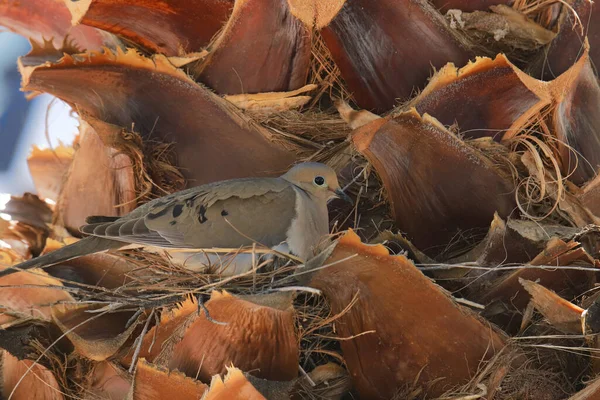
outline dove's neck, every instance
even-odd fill
[[[304,260],[306,260],[312,257],[314,249],[329,231],[329,223],[327,207],[327,203],[325,200],[313,198],[306,192],[300,188],[294,187],[296,194],[296,203],[295,208],[296,212],[296,216],[292,221],[290,227],[287,232],[287,244],[291,252]]]

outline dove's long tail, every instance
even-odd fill
[[[19,271],[38,267],[39,268],[45,267],[86,255],[96,253],[115,248],[123,247],[126,243],[94,236],[89,236],[70,245],[65,246],[61,248],[39,257],[33,258],[17,265],[5,269],[0,272],[0,277],[12,274]]]

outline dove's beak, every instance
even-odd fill
[[[352,205],[354,205],[354,203],[352,199],[340,188],[338,188],[333,191],[337,197],[351,204]]]

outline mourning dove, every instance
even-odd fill
[[[226,180],[184,190],[150,201],[122,217],[89,217],[80,231],[90,236],[52,252],[17,265],[16,269],[8,268],[0,272],[0,277],[22,269],[48,266],[85,255],[118,248],[144,247],[152,249],[161,249],[171,256],[174,262],[194,270],[216,260],[214,254],[207,259],[207,252],[199,249],[224,248],[236,249],[257,243],[291,253],[304,260],[310,258],[315,247],[329,231],[329,222],[327,204],[331,198],[336,197],[352,202],[340,187],[335,172],[329,167],[320,163],[300,163],[283,175],[275,178],[249,178]],[[240,272],[240,267],[236,266],[228,274]]]

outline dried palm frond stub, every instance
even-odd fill
[[[318,268],[310,279],[310,285],[323,291],[334,313],[341,313],[335,324],[344,358],[354,386],[362,398],[377,399],[390,399],[399,388],[415,384],[430,396],[439,395],[447,389],[467,382],[476,371],[481,362],[490,358],[505,345],[503,337],[488,324],[454,302],[448,294],[426,277],[404,256],[393,256],[381,245],[364,245],[353,231],[349,231],[338,241],[330,256],[322,263],[327,268]]]
[[[556,87],[558,104],[552,117],[552,124],[559,144],[558,148],[564,172],[574,184],[582,184],[595,177],[600,166],[600,116],[594,112],[600,104],[600,86],[589,57],[587,42],[583,53],[577,62],[555,81],[561,82],[564,77],[564,83]]]
[[[424,86],[431,73],[431,67],[439,68],[450,61],[462,66],[466,63],[471,53],[462,43],[457,33],[449,28],[441,15],[426,0],[408,1],[381,0],[376,2],[365,0],[346,0],[341,8],[330,21],[325,21],[318,26],[335,62],[340,69],[342,76],[358,105],[365,109],[381,112],[389,110],[394,107],[397,100],[405,100],[410,97],[414,90]]]
[[[350,377],[348,373],[344,368],[337,364],[331,362],[316,367],[303,379],[299,379],[301,387],[297,394],[302,398],[315,398],[331,400],[341,400],[350,390],[352,385]]]
[[[546,244],[546,249],[525,266],[505,276],[498,278],[477,300],[484,304],[501,303],[505,308],[497,314],[491,306],[488,317],[500,325],[504,326],[509,331],[516,329],[521,320],[521,312],[527,307],[530,297],[519,282],[525,280],[536,282],[568,299],[574,297],[583,292],[591,286],[595,280],[596,274],[593,270],[595,264],[593,260],[577,242],[571,241],[567,243],[557,238],[553,238]],[[572,265],[588,267],[592,270],[572,268],[567,267]]]
[[[66,291],[58,289],[63,286],[60,281],[50,276],[42,270],[36,269],[27,272],[18,272],[14,274],[0,278],[0,326],[4,325],[12,321],[29,318],[49,321],[51,318],[50,308],[52,305],[62,301],[70,302],[74,301],[73,297]],[[5,261],[3,257],[1,262]]]
[[[475,261],[478,265],[492,267],[505,264],[518,263],[526,263],[534,259],[546,246],[547,241],[554,236],[564,240],[572,239],[580,230],[576,228],[553,224],[542,224],[538,222],[525,219],[516,219],[510,218],[504,222],[496,213],[486,236],[473,250],[451,261],[455,262]],[[477,271],[472,272],[477,275]]]
[[[102,361],[116,354],[128,340],[141,321],[142,316],[131,320],[136,314],[132,311],[110,310],[110,304],[98,305],[77,304],[67,305],[56,305],[52,309],[53,322],[58,326],[72,343],[77,353],[82,356],[95,361]]]
[[[8,220],[16,221],[36,228],[47,229],[46,224],[50,223],[52,218],[52,211],[46,202],[42,201],[38,196],[30,193],[25,193],[22,197],[10,196],[9,200],[4,204],[0,201],[0,210],[3,214],[9,216]]]
[[[309,92],[317,88],[317,84],[310,84],[302,87],[296,90],[285,92],[277,92],[250,94],[227,95],[223,98],[236,105],[239,109],[249,110],[254,113],[269,114],[286,111],[291,109],[303,106],[311,100],[310,96],[306,95],[298,96],[301,94]]]
[[[600,174],[593,179],[589,181],[586,185],[582,187],[582,191],[576,195],[578,198],[585,207],[592,212],[595,216],[600,217]]]
[[[41,149],[34,145],[27,161],[28,167],[36,189],[37,194],[42,198],[51,200],[57,202],[63,183],[64,179],[73,159],[74,148],[61,145],[56,148],[50,149]]]
[[[108,361],[102,361],[94,364],[91,371],[87,377],[87,383],[84,387],[84,392],[82,396],[84,400],[106,399],[115,400],[126,399],[132,385],[132,378],[128,373],[115,364]]]
[[[597,21],[600,14],[600,8],[595,2],[588,0],[570,0],[562,5],[558,19],[558,32],[556,37],[543,52],[540,52],[537,64],[532,65],[532,69],[540,79],[551,80],[567,71],[577,62],[583,52],[586,39],[591,43],[590,57],[595,66],[600,62],[600,25]]]
[[[287,1],[275,0],[236,0],[231,16],[222,30],[208,47],[209,54],[192,71],[196,78],[220,94],[234,94],[289,91],[305,86],[308,74],[311,51],[311,31],[290,12],[290,8]]]
[[[45,242],[50,232],[48,225],[51,221],[52,216],[52,212],[47,203],[41,200],[37,196],[30,193],[25,193],[22,197],[18,197],[5,195],[0,195],[0,237],[1,243],[0,248],[6,248],[7,246],[22,259],[26,259],[30,257],[39,255],[45,245]]]
[[[136,371],[128,398],[135,400],[160,400],[170,398],[175,398],[185,400],[197,400],[203,397],[208,388],[206,384],[186,376],[180,372],[176,371],[170,371],[149,363],[144,359],[140,359],[137,364]]]
[[[462,135],[470,138],[488,136],[507,141],[525,134],[540,134],[544,142],[554,149],[564,176],[568,176],[573,183],[580,184],[592,178],[600,165],[598,158],[600,143],[597,133],[600,123],[593,110],[600,102],[600,88],[590,63],[588,51],[590,46],[584,46],[580,59],[560,76],[549,82],[538,81],[514,66],[504,55],[498,55],[495,59],[479,58],[459,70],[452,64],[447,65],[435,74],[426,88],[408,105],[416,108],[418,112],[430,114],[446,125],[457,123]]]
[[[59,62],[29,67],[25,66],[25,59],[21,59],[24,90],[50,93],[76,106],[79,110],[108,123],[128,129],[132,128],[147,140],[157,139],[168,143],[174,142],[173,149],[185,177],[195,185],[236,177],[275,175],[281,174],[295,160],[295,156],[283,148],[282,144],[274,142],[270,132],[254,124],[231,104],[190,79],[184,72],[172,66],[165,56],[159,55],[147,59],[130,49],[126,54],[119,50],[116,54],[109,51],[63,57]],[[211,168],[220,164],[222,168]]]
[[[102,0],[64,0],[72,15],[72,23],[78,27],[86,25],[107,31],[124,38],[151,51],[171,56],[177,56],[187,53],[198,51],[209,43],[214,34],[220,29],[227,19],[233,6],[234,0],[172,0],[160,2],[145,0],[126,1]]]
[[[515,1],[513,0],[431,0],[431,3],[442,12],[447,12],[448,10],[455,9],[461,10],[467,12],[477,11],[478,10],[483,11],[487,10],[490,6],[500,4],[507,4],[509,5]]]
[[[450,22],[451,27],[461,30],[475,42],[487,45],[481,50],[496,55],[500,51],[513,56],[517,60],[535,52],[552,41],[557,34],[547,29],[535,22],[524,14],[515,9],[502,4],[489,6],[489,11],[463,12],[459,10],[449,11],[446,15]]]
[[[103,288],[114,289],[122,287],[131,281],[142,269],[139,264],[128,258],[122,255],[107,253],[98,253],[81,257],[55,265],[44,268],[45,271],[52,276],[70,281]],[[74,242],[79,239],[71,238],[65,238],[63,243],[52,239],[48,239],[42,255],[58,249],[66,245]]]
[[[42,365],[30,360],[20,360],[13,356],[5,350],[0,350],[0,366],[1,372],[0,393],[3,398],[17,400],[41,399],[48,400],[62,400],[65,398],[57,381],[52,372]]]
[[[41,43],[45,39],[52,40],[56,46],[60,46],[67,35],[81,50],[90,49],[99,49],[103,46],[116,43],[112,35],[93,28],[84,26],[76,27],[71,26],[69,11],[62,0],[7,0],[0,3],[0,25],[25,37]]]
[[[130,212],[137,206],[136,197],[136,190],[132,160],[125,154],[121,153],[116,149],[105,145],[101,136],[109,133],[103,132],[98,132],[84,120],[80,119],[80,130],[78,144],[73,160],[59,197],[55,219],[72,233],[78,235],[80,226],[84,225],[86,218],[91,215],[121,216]],[[95,172],[93,181],[89,179],[89,171],[92,167]],[[111,128],[116,131],[109,134],[119,135],[120,129],[116,127]]]
[[[596,378],[586,386],[586,387],[569,398],[568,400],[597,400],[600,396],[600,378]]]
[[[478,150],[469,146],[428,115],[422,117],[413,109],[390,118],[376,120],[354,131],[352,139],[356,147],[375,168],[382,180],[397,224],[414,244],[427,255],[434,256],[441,252],[434,247],[447,245],[459,231],[487,227],[496,212],[502,217],[508,216],[514,208],[514,192],[512,178]],[[466,176],[470,179],[457,178]]]
[[[434,75],[423,91],[410,102],[409,106],[413,106],[421,114],[428,113],[445,125],[457,123],[462,135],[468,138],[489,136],[498,141],[502,139],[508,129],[518,121],[531,119],[542,107],[541,100],[537,94],[531,90],[529,82],[536,80],[527,76],[509,61],[502,53],[493,58],[480,57],[459,69],[452,63],[446,65]]]
[[[581,319],[583,311],[585,310],[562,298],[552,291],[535,282],[519,278],[519,281],[531,296],[531,302],[536,309],[549,321],[552,326],[565,333],[582,334],[582,323]]]
[[[152,328],[142,340],[140,356],[156,364],[172,369],[176,369],[191,377],[195,377],[205,382],[210,382],[211,376],[227,372],[225,367],[231,363],[260,378],[278,381],[292,380],[297,376],[299,355],[294,325],[294,311],[289,298],[283,298],[278,294],[248,297],[237,297],[225,292],[212,291],[211,299],[205,303],[209,318],[195,300],[189,299],[176,308],[163,315],[159,324]],[[131,362],[132,349],[124,361],[125,365]]]

